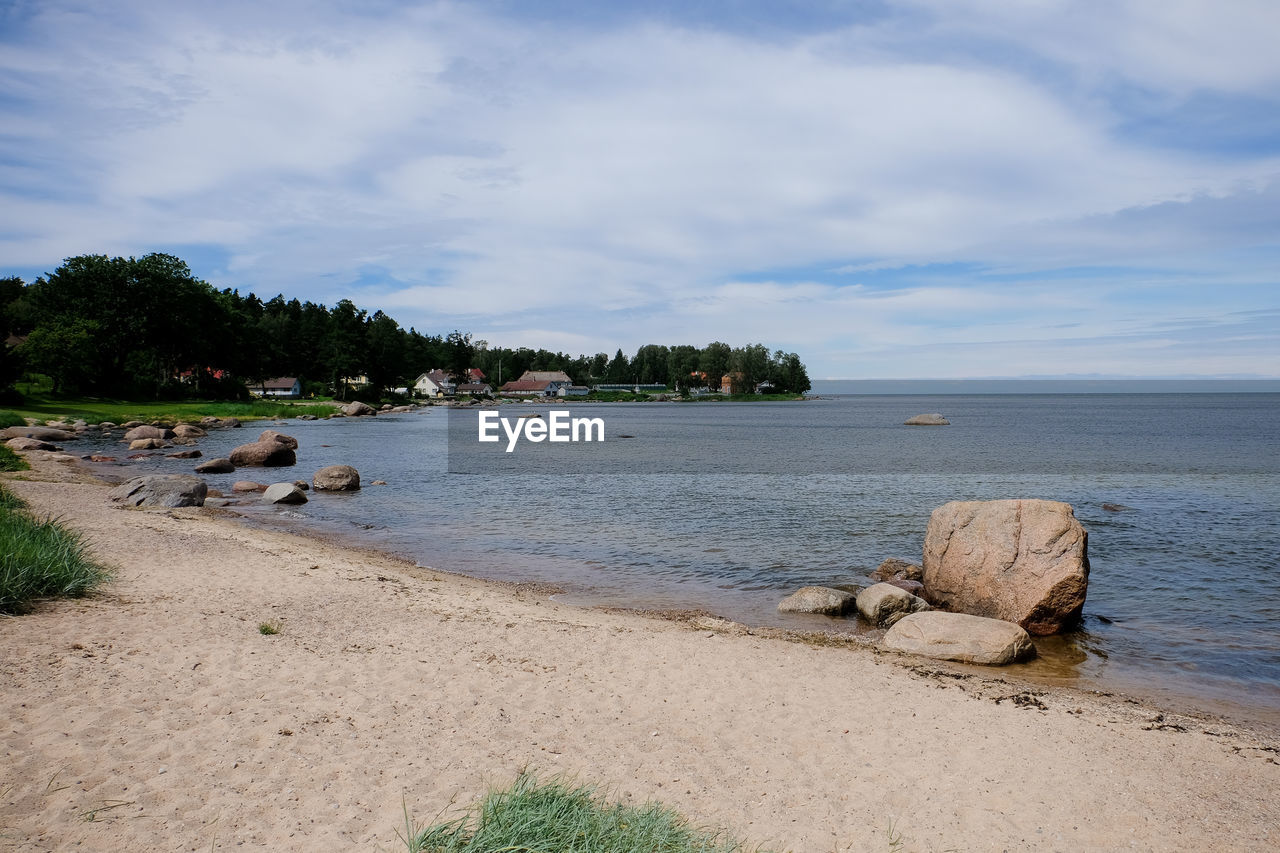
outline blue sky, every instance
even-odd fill
[[[590,353],[651,343],[760,342],[801,353],[815,379],[1091,375],[1135,377],[1280,376],[1280,8],[1275,2],[915,0],[875,2],[426,3],[42,2],[0,4],[0,273],[34,278],[73,254],[175,252],[212,285],[328,302],[346,297],[428,332],[465,329],[490,342]]]

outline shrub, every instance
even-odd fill
[[[28,514],[22,500],[0,487],[0,613],[19,613],[28,610],[34,600],[55,596],[79,598],[110,578],[110,573],[89,558],[83,537],[50,517],[34,517]]]
[[[576,786],[558,778],[541,784],[532,774],[522,773],[508,790],[492,791],[469,815],[427,828],[417,828],[407,819],[405,842],[411,853],[490,853],[494,851],[553,851],[571,853],[744,853],[749,848],[718,831],[712,832],[694,829],[677,812],[655,803],[636,806],[606,803],[593,787]]]
[[[18,413],[10,410],[0,410],[0,428],[4,428],[16,426],[26,426],[26,421],[24,417]]]

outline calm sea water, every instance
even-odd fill
[[[778,599],[801,585],[852,582],[890,556],[919,560],[928,518],[935,506],[956,499],[1045,498],[1069,502],[1090,534],[1091,578],[1082,629],[1068,636],[1038,641],[1041,658],[1016,669],[1024,675],[1102,689],[1137,690],[1276,720],[1280,709],[1280,394],[1056,394],[1044,395],[843,396],[800,403],[573,405],[572,414],[606,419],[604,445],[524,446],[508,456],[491,445],[475,456],[475,409],[449,414],[442,410],[369,419],[289,423],[285,431],[301,441],[298,467],[208,477],[211,487],[227,490],[234,479],[306,479],[319,466],[345,462],[359,467],[366,489],[350,495],[319,495],[296,509],[249,507],[246,514],[339,533],[442,569],[489,578],[553,583],[576,603],[708,610],[749,623],[811,628],[833,625],[822,617],[784,617],[774,610]],[[208,459],[257,435],[253,428],[213,433],[199,445]],[[194,463],[154,458],[105,472],[189,471]],[[901,422],[913,414],[937,411],[951,419],[949,428],[908,428]],[[556,407],[516,404],[498,409],[505,418]]]

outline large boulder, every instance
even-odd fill
[[[346,465],[331,465],[320,469],[314,473],[312,484],[317,491],[352,491],[359,490],[361,486],[359,473],[354,467]]]
[[[226,458],[213,458],[195,467],[196,473],[229,473],[235,471],[235,466]]]
[[[148,425],[142,425],[129,429],[123,436],[123,440],[131,442],[144,439],[154,439],[163,440],[171,438],[175,435],[174,431],[169,429]]]
[[[376,410],[372,407],[362,402],[357,401],[342,407],[341,412],[347,416],[372,416],[377,414]]]
[[[206,430],[193,424],[181,423],[174,426],[172,431],[176,437],[183,438],[198,438],[207,436]]]
[[[29,438],[49,442],[59,442],[75,440],[77,436],[75,432],[39,426],[15,426],[6,428],[0,432],[0,436],[5,440],[15,438]]]
[[[939,413],[929,413],[913,416],[904,422],[905,425],[923,425],[934,426],[949,425],[949,421]]]
[[[1033,656],[1035,648],[1027,632],[1017,625],[1009,622],[964,614],[935,611],[908,614],[889,629],[882,643],[888,649],[932,658],[987,665],[1005,665]]]
[[[130,441],[129,450],[143,450],[164,448],[165,444],[164,439],[147,437],[148,438],[140,438]]]
[[[229,454],[229,461],[236,467],[282,467],[296,464],[296,454],[293,448],[275,441],[259,441],[235,447]]]
[[[110,500],[134,506],[182,507],[189,506],[203,506],[207,493],[207,485],[201,478],[189,475],[150,475],[131,479],[111,490],[108,495]]]
[[[854,605],[855,597],[852,593],[828,587],[810,586],[801,589],[783,599],[776,608],[781,612],[817,614],[832,616],[843,616]]]
[[[1017,623],[1035,636],[1058,633],[1079,619],[1086,596],[1088,580],[1087,533],[1074,516],[1071,505],[1046,499],[950,502],[932,512],[924,545],[924,582],[927,600],[944,609]]]
[[[856,605],[860,614],[876,627],[890,627],[909,614],[929,610],[929,604],[924,600],[890,583],[882,582],[861,591],[856,598]]]
[[[305,494],[292,483],[275,483],[268,486],[263,493],[261,499],[264,503],[279,504],[299,504],[306,503],[308,499]]]
[[[273,430],[265,430],[259,435],[258,442],[274,441],[296,451],[299,445],[297,439],[291,436],[286,435]]]

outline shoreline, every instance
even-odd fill
[[[1280,732],[1203,715],[1176,715],[1132,698],[1037,686],[934,661],[903,659],[821,636],[751,629],[704,614],[650,614],[558,604],[541,587],[488,581],[412,565],[412,561],[243,523],[212,509],[130,510],[107,504],[104,487],[65,463],[33,459],[27,482],[8,475],[14,492],[85,533],[119,578],[96,598],[45,603],[31,615],[0,620],[0,709],[8,722],[2,744],[10,771],[0,788],[0,836],[20,850],[59,849],[80,842],[91,849],[260,848],[395,848],[403,807],[421,820],[510,780],[520,768],[569,773],[604,786],[625,802],[659,799],[700,824],[723,825],[754,842],[797,851],[884,850],[891,820],[910,850],[1032,848],[1247,849],[1267,846],[1280,809],[1270,795],[1280,777]],[[255,628],[262,619],[280,621],[280,635],[262,637]]]

